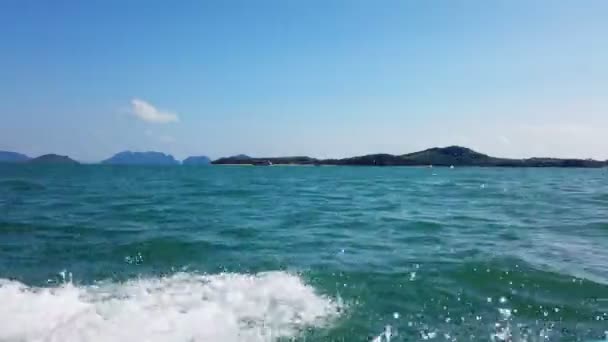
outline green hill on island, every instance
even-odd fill
[[[450,146],[441,148],[436,147],[417,152],[400,155],[384,154],[372,154],[340,159],[317,159],[301,156],[302,157],[242,158],[238,156],[218,159],[212,164],[238,164],[261,165],[271,164],[286,165],[341,165],[364,166],[447,166],[524,167],[600,167],[607,166],[606,162],[589,159],[574,159],[540,158],[519,159],[499,158],[480,153],[468,148],[459,146]]]
[[[188,157],[181,163],[175,159],[172,155],[159,152],[133,152],[129,151],[121,152],[101,162],[102,164],[125,165],[237,165],[312,165],[319,166],[326,165],[341,166],[455,166],[500,167],[570,167],[589,168],[608,167],[608,161],[601,161],[590,159],[535,158],[518,159],[493,157],[462,146],[449,146],[447,147],[436,147],[416,152],[398,155],[378,153],[339,159],[318,159],[306,156],[270,157],[252,157],[242,154],[222,158],[212,161],[206,156],[196,156]],[[0,151],[0,163],[64,164],[78,164],[78,162],[68,157],[55,154],[47,154],[31,159],[25,155],[14,152]]]
[[[16,163],[28,161],[30,158],[26,155],[19,153],[7,151],[0,151],[0,163]]]
[[[59,155],[55,154],[46,154],[29,160],[28,159],[27,163],[34,164],[59,164],[74,165],[78,165],[78,162],[66,156]]]

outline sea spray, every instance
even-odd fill
[[[0,341],[55,341],[59,342],[80,341],[251,341],[273,341],[280,338],[295,338],[304,328],[326,326],[339,315],[340,305],[331,298],[317,294],[314,288],[306,284],[297,276],[283,272],[267,272],[254,275],[236,274],[199,275],[188,273],[178,273],[167,277],[140,279],[119,283],[110,282],[87,286],[76,286],[69,282],[57,287],[29,287],[17,281],[0,280]]]

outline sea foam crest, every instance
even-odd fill
[[[340,309],[339,304],[330,298],[317,294],[314,288],[304,283],[298,276],[283,272],[268,272],[255,275],[233,274],[203,275],[179,273],[166,277],[131,280],[123,283],[102,283],[92,286],[75,286],[69,283],[58,287],[48,288],[29,287],[19,282],[0,279],[0,341],[233,341],[270,341],[297,336],[305,327],[324,327],[339,315]]]

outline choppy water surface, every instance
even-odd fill
[[[600,169],[542,169],[310,167],[123,167],[89,166],[70,167],[1,165],[0,176],[0,341],[407,341],[430,340],[445,341],[578,341],[603,340],[608,332],[608,171]]]

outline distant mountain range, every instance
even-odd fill
[[[320,160],[313,158],[305,156],[280,157],[260,158],[254,158],[242,155],[238,155],[236,156],[220,158],[214,161],[213,160],[213,164],[220,165],[264,165],[268,164],[283,165],[305,165],[322,164],[324,160]]]
[[[419,166],[423,165],[446,166],[484,166],[488,167],[492,166],[499,167],[598,167],[607,166],[606,162],[587,159],[568,159],[546,158],[513,159],[492,157],[475,151],[468,148],[457,146],[451,146],[443,148],[432,148],[422,151],[401,155],[379,154],[375,154],[343,159],[333,160],[325,160],[321,161],[322,164],[335,165],[367,165],[390,166]]]
[[[177,165],[180,163],[171,155],[153,151],[147,152],[137,152],[125,151],[116,154],[113,156],[101,162],[102,164],[123,165]]]
[[[319,166],[326,165],[377,166],[460,166],[505,167],[608,167],[608,161],[600,161],[589,159],[530,158],[526,159],[499,158],[480,153],[465,147],[454,146],[439,148],[432,148],[417,152],[400,155],[384,154],[372,154],[340,159],[317,159],[305,156],[256,158],[241,154],[212,161],[207,156],[194,156],[186,158],[183,162],[184,165],[313,165]],[[121,165],[177,165],[181,163],[171,155],[158,152],[139,152],[123,151],[101,162],[102,164]],[[25,155],[14,152],[0,151],[0,163],[75,164],[79,163],[66,156],[61,156],[53,154],[45,155],[32,159]]]
[[[211,163],[211,159],[206,156],[192,156],[183,160],[182,163],[184,165],[210,165]]]
[[[76,165],[80,163],[66,156],[59,155],[55,154],[46,154],[29,160],[28,159],[27,163],[34,164],[65,164]]]
[[[7,151],[0,151],[0,162],[10,163],[19,162],[24,162],[30,159],[28,156],[19,153]]]
[[[316,159],[302,156],[296,157],[252,158],[244,158],[237,156],[217,159],[213,164],[231,164],[266,165],[270,164],[311,165],[341,165],[364,166],[426,166],[430,165],[439,166],[483,166],[488,167],[492,166],[501,167],[599,167],[608,166],[608,161],[600,161],[589,159],[568,159],[546,158],[513,159],[492,157],[464,147],[455,146],[440,148],[432,148],[417,152],[402,155],[380,154],[373,154],[341,159]]]
[[[46,154],[35,158],[31,158],[23,154],[18,153],[14,152],[4,151],[0,151],[0,163],[16,163],[39,164],[79,164],[78,162],[72,159],[67,156],[63,156],[55,154]]]

